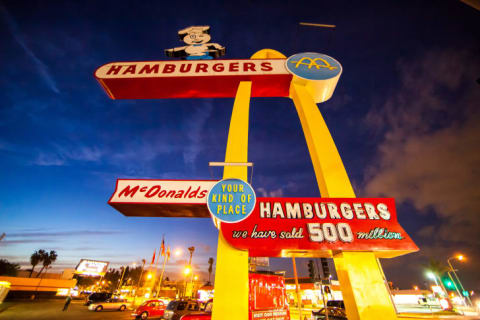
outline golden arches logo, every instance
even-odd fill
[[[303,57],[298,61],[292,61],[290,62],[295,64],[295,68],[297,68],[301,65],[307,65],[309,70],[313,67],[315,67],[318,69],[325,68],[330,70],[334,70],[338,68],[339,67],[331,66],[325,59],[319,58],[315,58],[313,59],[309,57]],[[317,64],[317,61],[319,61],[323,64]],[[304,62],[304,61],[308,61],[309,62]]]

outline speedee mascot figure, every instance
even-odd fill
[[[225,55],[225,47],[222,46],[216,43],[209,43],[210,39],[211,39],[209,26],[192,26],[187,28],[183,29],[178,32],[180,39],[186,43],[186,46],[169,49],[165,49],[165,54],[169,57],[177,57],[189,60],[212,59]]]

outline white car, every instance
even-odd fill
[[[112,299],[109,299],[104,302],[96,302],[89,305],[88,309],[92,311],[112,310],[125,311],[127,307],[127,303],[128,303],[126,299],[114,298],[110,298]]]

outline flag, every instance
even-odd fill
[[[152,259],[151,264],[154,264],[155,260],[156,249],[154,249],[154,251]]]
[[[167,253],[167,260],[169,260],[170,256],[170,246],[168,246],[167,251],[166,255]]]
[[[162,237],[161,251],[161,255],[164,256],[165,256],[165,248],[164,237]]]

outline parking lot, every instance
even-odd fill
[[[90,320],[101,319],[113,319],[117,320],[130,319],[134,319],[131,316],[132,311],[127,309],[123,312],[115,311],[105,311],[99,312],[89,311],[86,306],[83,305],[83,301],[72,301],[67,311],[63,312],[62,310],[65,301],[63,300],[26,301],[6,302],[0,305],[0,319],[5,320],[14,320],[33,319],[37,320],[72,319],[86,319]]]

